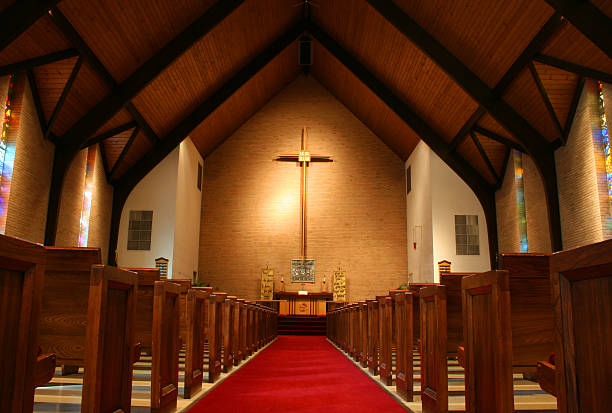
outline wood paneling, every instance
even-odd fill
[[[190,50],[177,60],[136,97],[134,103],[137,108],[148,121],[159,136],[163,136],[177,124],[187,113],[191,113],[196,107],[218,89],[237,72],[261,52],[273,41],[280,37],[300,16],[301,9],[291,7],[281,0],[251,0],[241,6],[214,29],[193,46]]]
[[[525,68],[514,81],[503,95],[504,100],[508,103],[549,141],[553,141],[560,137],[554,122],[546,108],[542,95],[540,93],[529,69]]]
[[[583,34],[571,24],[567,24],[552,38],[544,48],[542,53],[548,55],[570,62],[612,74],[612,60],[596,46]]]
[[[504,168],[505,154],[507,149],[506,145],[491,139],[483,135],[476,133],[476,135],[480,142],[484,150],[498,175],[501,177]]]
[[[419,141],[418,135],[393,111],[374,93],[366,86],[320,44],[315,43],[312,70],[313,75],[340,101],[375,134],[396,154],[403,160],[408,158]]]
[[[141,158],[145,154],[153,147],[150,141],[142,131],[139,132],[124,158],[121,163],[117,168],[111,179],[115,179],[119,177]]]
[[[104,148],[108,167],[112,169],[126,144],[134,129],[132,128],[116,135],[103,141]]]
[[[56,135],[60,136],[106,95],[109,91],[103,80],[88,63],[84,62],[65,101],[53,126],[52,130]]]
[[[515,142],[520,143],[518,139],[511,134],[502,126],[489,114],[487,112],[477,123],[477,125],[482,127],[499,135]]]
[[[104,125],[93,134],[93,136],[99,135],[112,129],[128,123],[134,120],[133,119],[126,109],[121,109],[117,114]]]
[[[497,184],[495,177],[491,173],[485,161],[482,157],[476,146],[470,137],[468,137],[458,146],[457,151],[473,168],[480,173],[480,175],[493,185]]]
[[[18,37],[0,53],[0,65],[4,65],[17,62],[62,50],[68,49],[73,47],[54,24],[49,16],[44,16]]]
[[[534,64],[542,82],[561,125],[565,127],[576,88],[578,86],[579,76],[573,73],[567,72],[563,70],[536,62]]]
[[[202,122],[190,135],[194,143],[204,158],[209,154],[246,121],[299,74],[299,70],[297,54],[297,41],[290,45],[255,76],[246,83],[233,95]]]
[[[456,0],[452,1],[442,0],[415,1],[409,0],[397,0],[394,2],[464,63],[490,87],[494,87],[508,69],[552,14],[554,10],[543,1],[521,0],[490,1]]]
[[[77,57],[72,58],[37,67],[33,69],[34,74],[42,108],[45,116],[45,121],[48,122],[70,76],[72,70],[77,60]]]
[[[163,0],[152,2],[145,2],[138,0],[101,0],[85,2],[78,0],[67,0],[60,3],[59,8],[64,14],[117,82],[121,82],[136,69],[208,9],[216,1],[212,0]]]

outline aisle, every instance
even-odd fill
[[[391,397],[321,336],[279,336],[279,338],[250,362],[215,388],[192,408],[189,413],[217,411],[246,413],[257,412],[318,412],[351,413],[383,411],[390,413],[406,411]]]

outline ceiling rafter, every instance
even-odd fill
[[[525,153],[527,153],[526,149],[520,144],[494,132],[480,126],[475,125],[472,130],[478,133],[498,142],[506,145],[511,148],[519,151]]]
[[[137,122],[132,121],[127,123],[120,125],[105,132],[91,138],[83,145],[83,148],[99,143],[101,143],[105,140],[109,138],[113,137],[127,130],[134,128],[138,126]]]
[[[75,57],[79,55],[78,51],[75,49],[69,49],[51,53],[11,64],[0,67],[0,76],[3,76],[19,72],[20,71],[30,69],[34,67],[41,66]]]
[[[483,147],[481,143],[474,132],[475,131],[470,131],[470,135],[480,154],[482,158],[485,162],[489,170],[496,182],[497,189],[501,186],[501,180],[497,172],[492,164],[490,159]]]
[[[495,263],[495,254],[497,243],[497,233],[495,213],[494,187],[484,180],[480,174],[462,158],[453,153],[447,152],[447,145],[444,139],[386,86],[370,72],[354,57],[326,33],[313,23],[308,21],[307,31],[324,47],[389,107],[393,111],[439,156],[443,159],[448,166],[461,176],[474,192],[479,200],[485,212],[491,249],[491,263]]]
[[[586,77],[612,84],[612,74],[611,74],[570,62],[550,56],[542,54],[537,54],[534,58],[535,61],[573,73]]]
[[[118,85],[110,94],[97,104],[79,120],[60,138],[63,144],[74,147],[78,147],[93,133],[101,127],[139,93],[165,69],[194,45],[198,41],[218,25],[221,21],[232,13],[245,0],[224,0],[215,4],[138,68],[125,80]]]
[[[79,57],[76,62],[58,100],[50,117],[48,123],[47,121],[46,129],[44,133],[45,138],[47,138],[51,132],[51,129],[71,89],[82,64],[82,59],[83,58]]]
[[[450,52],[400,8],[389,0],[367,0],[367,2],[410,41],[427,55],[443,70],[469,95],[507,130],[523,144],[534,161],[542,177],[545,189],[549,214],[549,227],[551,235],[552,250],[557,251],[562,249],[561,228],[556,171],[556,166],[553,151],[553,146],[528,122],[503,100],[499,99],[495,93],[459,59]]]
[[[221,87],[181,121],[153,148],[132,166],[119,180],[114,183],[113,207],[112,207],[109,251],[115,251],[121,211],[128,195],[137,183],[143,178],[200,124],[230,97],[252,78],[304,32],[306,22],[300,21],[281,36],[239,71]],[[113,263],[115,258],[113,254],[109,254],[109,262]]]
[[[47,129],[46,117],[43,110],[37,85],[34,74],[32,69],[26,69],[26,73],[28,81],[34,102],[35,108],[39,122],[41,133],[44,134]]]
[[[113,179],[112,178],[112,177],[120,164],[123,160],[127,153],[131,147],[136,137],[140,131],[140,128],[136,127],[130,136],[127,142],[121,152],[114,165],[109,173],[109,178]]]
[[[0,51],[5,48],[21,34],[24,32],[49,10],[53,6],[60,0],[20,0],[11,5],[0,14],[0,22],[3,22],[0,26]]]
[[[55,24],[79,52],[85,60],[105,82],[109,88],[113,89],[117,87],[117,83],[97,57],[82,38],[63,14],[58,8],[54,7],[49,14]],[[131,102],[125,104],[126,109],[138,124],[145,134],[154,144],[159,141],[159,138],[144,118]]]
[[[582,0],[546,0],[550,5],[564,16],[579,30],[597,46],[601,50],[612,59],[612,19],[599,10],[598,8],[588,1]]]
[[[109,174],[108,163],[106,157],[106,151],[103,143],[102,142],[99,146],[100,151],[101,155],[104,172],[107,184],[108,182],[109,184]]]
[[[577,83],[577,86],[574,92],[571,103],[569,112],[566,121],[562,139],[564,145],[567,141],[575,116],[580,98],[585,85],[586,77],[580,76]]]
[[[541,28],[521,54],[513,63],[493,89],[493,91],[497,96],[501,96],[510,85],[522,71],[527,64],[531,63],[535,55],[543,48],[546,43],[567,21],[558,13],[554,13]],[[466,138],[469,131],[484,115],[486,111],[481,105],[462,127],[451,142],[450,150],[455,150],[462,141]]]
[[[548,112],[555,125],[556,128],[559,135],[558,138],[562,140],[563,134],[563,127],[562,127],[546,90],[538,73],[532,61],[528,66],[532,77],[535,82]]]

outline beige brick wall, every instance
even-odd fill
[[[523,178],[527,225],[528,243],[529,253],[535,253],[552,252],[548,216],[548,211],[545,194],[545,191],[541,176],[535,164],[530,156],[523,154],[522,158],[524,173]]]
[[[498,247],[500,253],[515,252],[520,251],[520,244],[518,218],[518,209],[516,197],[516,186],[514,178],[514,161],[512,152],[509,158],[501,188],[496,193],[496,206],[498,233]]]
[[[277,283],[283,273],[287,290],[306,289],[320,291],[322,276],[326,275],[329,291],[332,271],[340,264],[347,270],[348,300],[360,300],[398,287],[407,278],[405,189],[403,161],[396,156],[369,130],[325,89],[310,77],[301,76],[266,105],[205,160],[199,262],[200,279],[221,290],[250,299],[259,298],[260,270],[267,265],[275,269]],[[331,164],[315,164],[309,168],[308,209],[308,257],[316,259],[316,284],[289,284],[290,259],[299,257],[299,193],[300,169],[295,164],[274,162],[273,158],[280,153],[294,153],[299,150],[301,130],[305,124],[309,129],[309,149],[314,153],[333,155],[335,162]]]
[[[110,224],[112,208],[113,192],[113,187],[107,183],[101,152],[97,146],[96,160],[94,170],[94,191],[90,216],[90,228],[88,242],[88,247],[99,247],[102,251],[102,259],[103,263],[107,263],[108,255],[108,248],[110,232]]]
[[[43,138],[29,85],[24,75],[18,75],[15,86],[13,121],[11,129],[16,145],[15,161],[7,217],[6,234],[12,236],[40,243],[44,242],[44,236],[54,149],[54,145]],[[1,96],[2,105],[6,96]]]
[[[563,248],[568,249],[603,240],[600,187],[602,186],[601,175],[598,171],[601,167],[596,160],[593,133],[593,128],[597,128],[597,98],[595,86],[592,82],[587,81],[578,106],[567,144],[555,152],[558,182],[563,240]]]

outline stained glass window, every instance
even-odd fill
[[[13,109],[13,100],[15,75],[10,75],[8,85],[8,91],[6,96],[2,129],[0,136],[0,233],[5,234],[9,198],[15,157],[15,145],[9,142],[9,133]]]
[[[601,81],[597,82],[598,90],[598,100],[601,136],[601,142],[603,146],[604,159],[606,178],[607,181],[608,197],[612,203],[612,157],[610,141],[606,111],[604,99],[604,85]],[[608,227],[612,227],[612,217],[608,216],[607,223]]]
[[[88,239],[91,209],[93,194],[93,185],[94,171],[96,152],[96,146],[93,145],[88,148],[86,168],[85,169],[85,182],[83,192],[83,197],[80,221],[80,228],[78,242],[79,247],[88,247]]]
[[[527,226],[526,211],[524,193],[524,172],[521,152],[513,150],[514,166],[516,190],[516,194],[518,211],[519,236],[520,248],[520,252],[524,253],[528,252],[528,241]]]

